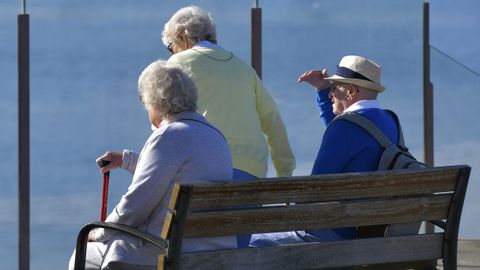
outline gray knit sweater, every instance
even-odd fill
[[[174,182],[184,183],[190,182],[224,180],[232,178],[232,167],[231,156],[226,142],[221,133],[217,130],[201,115],[191,112],[183,112],[175,116],[166,123],[162,122],[161,126],[151,134],[139,155],[131,151],[124,151],[122,168],[126,169],[133,174],[133,179],[127,191],[105,221],[132,226],[154,235],[160,235],[168,207],[171,192]],[[156,265],[158,250],[151,245],[129,236],[111,231],[100,229],[95,232],[95,238],[109,246],[106,252],[103,265],[116,261],[145,265]],[[229,237],[202,239],[184,240],[182,250],[187,251],[227,248],[236,248],[235,236]]]

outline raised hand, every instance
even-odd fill
[[[327,70],[328,69],[325,69],[321,70],[311,70],[306,72],[299,76],[298,80],[299,84],[301,82],[306,82],[313,86],[319,90],[329,89],[330,83],[329,81],[324,79],[324,78],[329,77]]]

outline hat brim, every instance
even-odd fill
[[[381,85],[376,83],[365,80],[359,79],[350,78],[346,78],[336,75],[334,75],[323,79],[328,80],[334,82],[345,83],[349,83],[363,87],[373,90],[377,92],[383,92],[385,88]]]

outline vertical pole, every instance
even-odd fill
[[[26,14],[26,0],[21,0],[21,14]]]
[[[251,44],[252,48],[251,55],[251,60],[252,66],[256,71],[259,77],[262,78],[262,11],[258,4],[258,0],[255,0],[254,6],[251,10],[251,25],[252,29],[251,34]]]
[[[424,153],[425,163],[431,166],[434,166],[434,138],[433,115],[433,86],[430,80],[430,55],[429,32],[429,4],[428,0],[425,0],[423,6],[423,93],[424,107],[423,105],[424,113]],[[425,229],[427,233],[433,233],[434,229],[433,224],[427,223]]]
[[[30,270],[30,133],[29,90],[30,86],[29,61],[29,16],[26,12],[25,4],[25,0],[23,0],[22,13],[18,15],[18,178],[18,196],[19,200],[18,211],[18,218],[19,222],[18,233],[18,261],[20,270]]]

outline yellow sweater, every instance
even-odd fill
[[[259,177],[265,177],[267,173],[267,161],[270,148],[273,163],[279,176],[291,176],[295,166],[295,159],[289,144],[285,128],[275,103],[264,87],[253,68],[229,52],[219,48],[195,47],[173,55],[168,61],[179,64],[187,70],[197,86],[199,95],[197,112],[201,114],[222,131],[226,138],[231,151],[234,168],[242,170]]]

